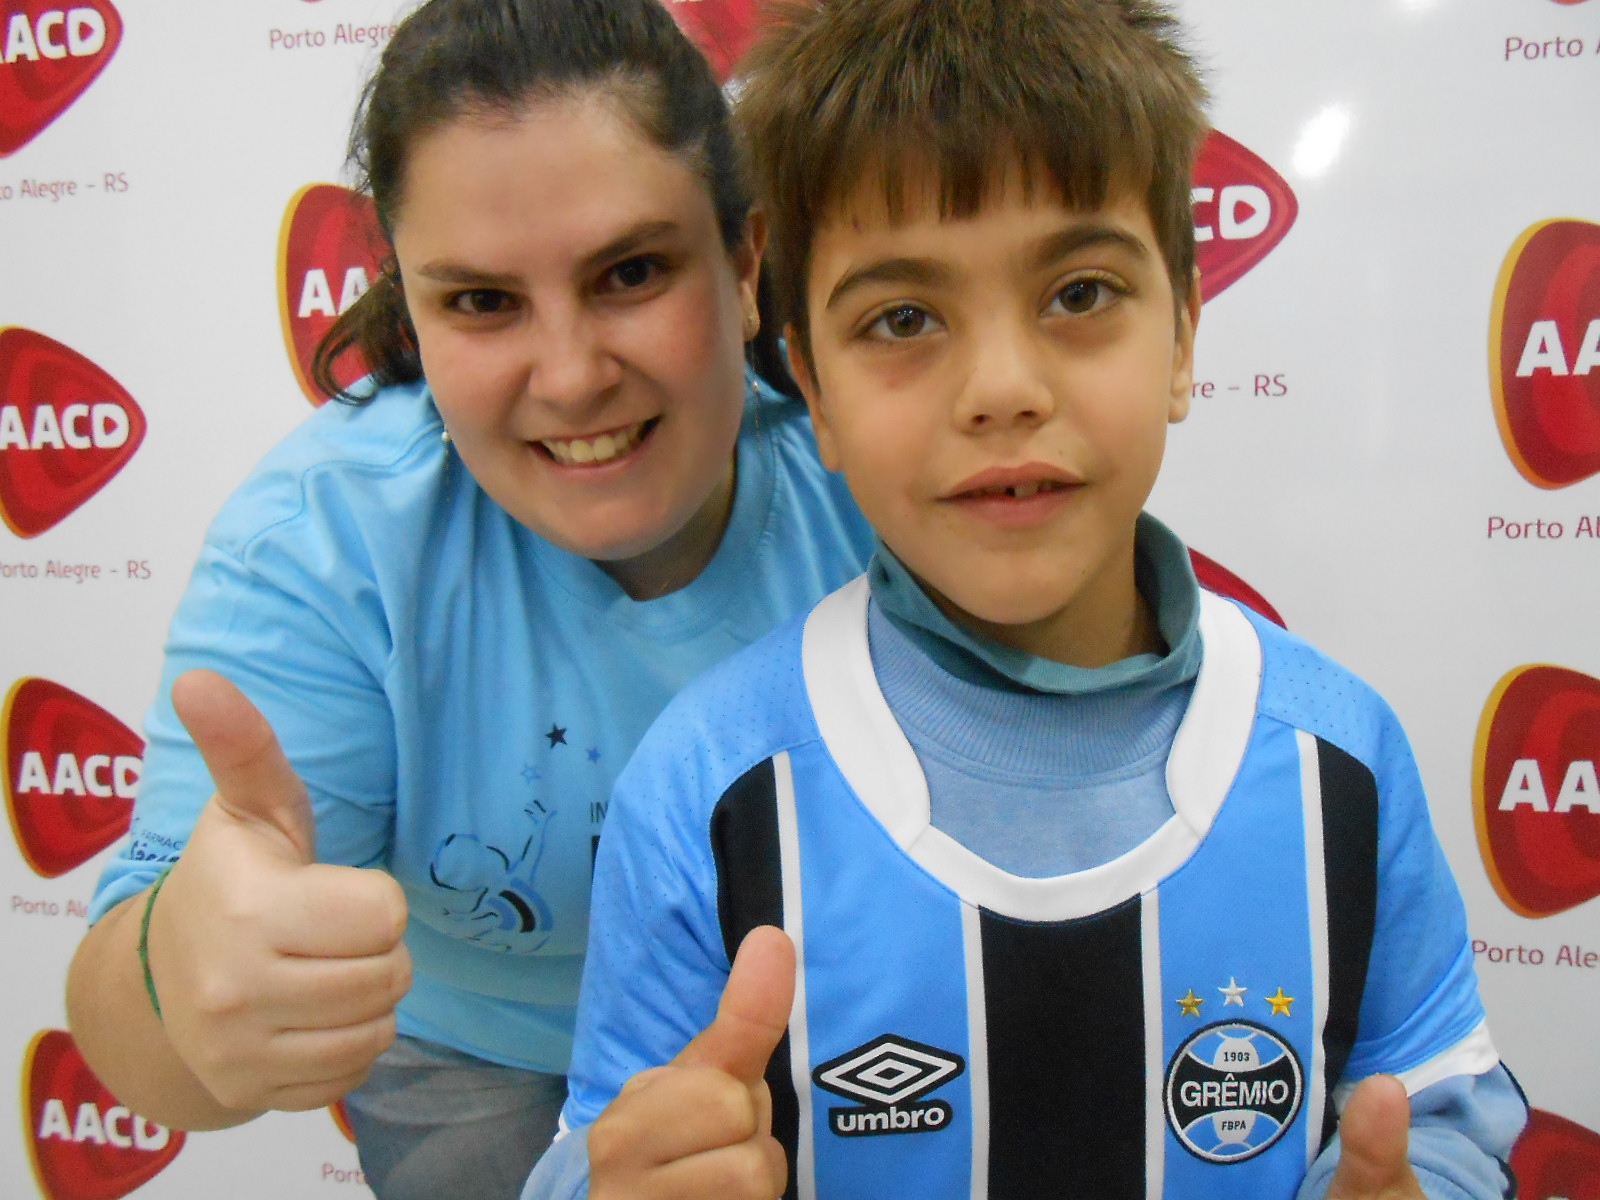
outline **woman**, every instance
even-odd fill
[[[131,840],[106,872],[68,982],[72,1031],[91,1064],[123,1101],[151,1119],[192,1130],[237,1124],[268,1108],[304,1109],[348,1098],[365,1173],[380,1198],[514,1196],[552,1132],[562,1093],[586,929],[588,877],[613,777],[654,715],[686,680],[860,571],[871,543],[843,488],[820,469],[802,409],[746,375],[743,354],[760,329],[756,299],[762,226],[750,212],[719,88],[657,0],[432,0],[400,26],[366,94],[352,145],[394,252],[389,270],[334,331],[320,368],[354,345],[375,371],[350,404],[328,404],[267,458],[215,521],[173,628]]]

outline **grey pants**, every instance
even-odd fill
[[[517,1200],[532,1167],[552,1141],[566,1093],[565,1077],[500,1066],[433,1043],[402,1036],[376,1063],[365,1084],[346,1098],[365,1181],[380,1200]]]

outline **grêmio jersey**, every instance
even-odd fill
[[[619,781],[599,853],[592,929],[565,1125],[588,1125],[634,1072],[666,1062],[713,1018],[734,950],[751,927],[780,924],[797,945],[799,966],[791,1024],[768,1069],[777,1135],[791,1163],[787,1198],[835,1200],[1084,1197],[1106,1200],[1219,1197],[1289,1200],[1334,1129],[1341,1090],[1376,1072],[1398,1074],[1412,1093],[1449,1076],[1479,1074],[1498,1063],[1476,989],[1462,903],[1437,844],[1410,749],[1392,712],[1368,687],[1294,637],[1207,592],[1201,602],[1202,666],[1166,770],[1175,816],[1133,851],[1092,870],[1044,880],[1009,876],[931,826],[922,769],[878,689],[867,646],[867,584],[860,579],[690,687],[662,716]]]

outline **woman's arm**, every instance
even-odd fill
[[[212,672],[192,672],[173,688],[173,702],[203,755],[217,789],[150,909],[147,963],[163,1011],[158,1019],[146,983],[139,942],[150,889],[117,904],[88,934],[74,958],[68,981],[69,1024],[91,1067],[122,1101],[154,1121],[184,1129],[222,1128],[247,1120],[266,1108],[307,1109],[327,1105],[355,1087],[394,1037],[394,1007],[410,986],[410,963],[402,941],[407,909],[400,886],[384,872],[315,863],[315,828],[306,789],[289,765],[268,723],[236,688]]]

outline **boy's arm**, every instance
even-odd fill
[[[1502,1200],[1510,1188],[1506,1159],[1527,1118],[1526,1103],[1493,1048],[1479,997],[1463,902],[1433,830],[1421,781],[1408,742],[1386,708],[1374,767],[1380,790],[1378,906],[1358,1037],[1335,1095],[1343,1098],[1339,1133],[1312,1164],[1298,1200]],[[1372,1080],[1372,1076],[1399,1076],[1399,1084]],[[1394,1092],[1401,1103],[1385,1104],[1380,1097]]]
[[[1297,1200],[1463,1200],[1500,1200],[1513,1192],[1510,1174],[1503,1165],[1526,1120],[1526,1106],[1518,1089],[1502,1066],[1476,1076],[1458,1076],[1427,1087],[1406,1101],[1403,1084],[1382,1076],[1364,1082],[1352,1095],[1342,1114],[1339,1133],[1317,1159],[1297,1195]]]
[[[617,782],[596,862],[590,931],[567,1102],[562,1113],[566,1132],[537,1165],[523,1192],[523,1200],[644,1200],[660,1194],[769,1199],[782,1191],[788,1170],[781,1149],[770,1136],[770,1100],[762,1075],[788,1022],[794,979],[793,948],[781,931],[757,930],[746,940],[731,973],[717,907],[717,871],[710,844],[709,817],[719,791],[681,746],[704,744],[701,734],[666,730],[658,723]]]

